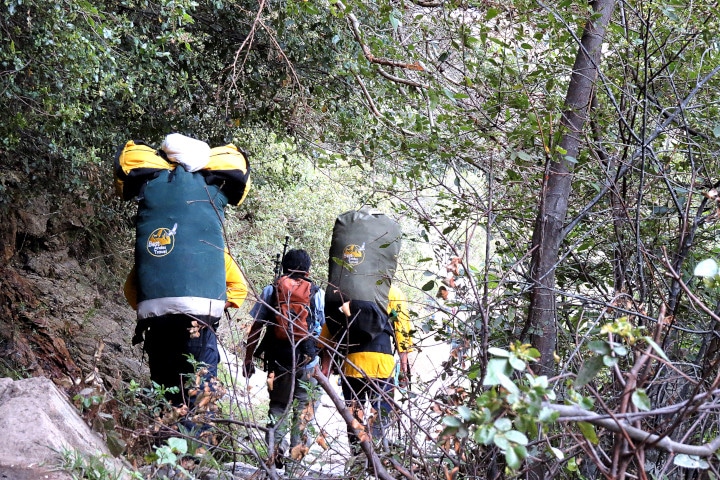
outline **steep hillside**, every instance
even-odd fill
[[[142,379],[147,373],[139,347],[132,348],[130,342],[134,321],[134,312],[127,307],[122,296],[121,283],[132,256],[129,239],[117,228],[105,235],[98,235],[97,211],[90,203],[77,198],[61,198],[48,193],[18,201],[18,192],[14,192],[14,203],[0,209],[0,354],[3,376],[47,376],[71,395],[100,378],[108,389],[116,387],[120,379]]]

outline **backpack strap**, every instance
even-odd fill
[[[311,280],[307,279],[311,283],[310,306],[309,304],[310,311],[310,315],[312,319],[313,325],[313,330],[317,328],[317,326],[321,324],[320,320],[318,317],[318,312],[316,306],[316,297],[320,291],[320,287]]]
[[[388,316],[387,323],[384,331],[391,336],[391,342],[393,350],[393,355],[399,354],[399,349],[397,343],[397,338],[395,334],[395,323],[399,318],[398,312],[394,309],[392,309]]]

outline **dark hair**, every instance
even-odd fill
[[[308,273],[311,266],[311,260],[309,255],[304,249],[290,249],[284,256],[281,263],[282,265],[283,273],[287,274],[298,273]]]

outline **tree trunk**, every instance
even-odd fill
[[[552,153],[548,160],[532,242],[531,277],[532,282],[531,299],[527,326],[531,335],[531,342],[541,353],[541,373],[554,372],[554,354],[557,342],[555,272],[559,256],[559,250],[564,238],[562,232],[568,209],[568,202],[572,186],[573,168],[579,153],[583,132],[594,89],[599,67],[602,41],[608,24],[615,6],[615,0],[597,0],[592,2],[593,16],[586,24],[575,61],[564,105],[560,128],[562,135],[557,152]]]

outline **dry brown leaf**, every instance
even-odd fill
[[[306,423],[310,422],[314,417],[315,416],[314,407],[313,403],[311,402],[304,408],[301,414],[302,418],[302,420]]]
[[[290,455],[293,460],[299,461],[303,459],[306,455],[310,449],[304,444],[299,444],[291,449]]]
[[[321,446],[322,449],[323,447],[323,450],[328,450],[329,448],[326,437],[326,433],[322,430],[319,435],[316,439],[316,443]]]
[[[196,467],[195,460],[190,457],[180,458],[180,466],[186,470],[191,471]]]
[[[358,432],[358,435],[357,435],[360,442],[370,441],[371,439],[370,437],[364,429],[362,431]]]
[[[199,409],[203,409],[204,408],[208,405],[211,400],[211,396],[204,395],[199,402],[196,403],[196,407]]]
[[[352,424],[351,422],[351,427],[357,430],[364,430],[364,425],[357,420],[358,419],[353,419]]]

